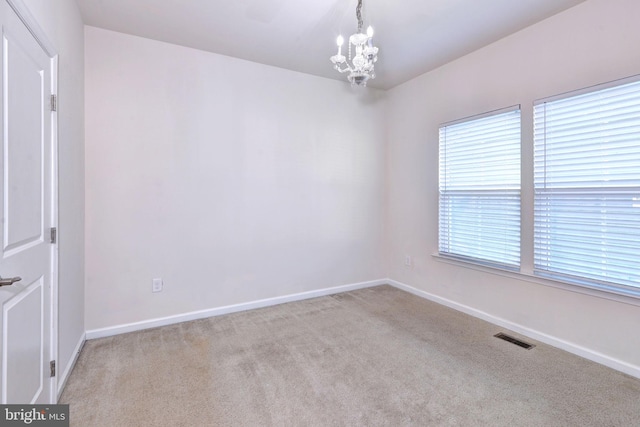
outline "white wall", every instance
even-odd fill
[[[640,340],[636,339],[640,326],[640,307],[551,287],[549,282],[522,280],[442,262],[431,256],[437,252],[438,208],[438,127],[441,123],[517,104],[522,104],[523,134],[523,272],[532,272],[532,102],[537,99],[640,73],[640,28],[637,19],[640,14],[640,3],[636,0],[589,0],[573,8],[393,89],[389,92],[388,177],[389,258],[390,278],[495,319],[501,319],[561,343],[574,350],[582,347],[593,355],[599,355],[621,368],[640,375]],[[403,264],[405,255],[414,256],[414,265],[408,268]]]
[[[60,375],[66,374],[84,336],[84,135],[84,27],[78,7],[74,0],[22,0],[48,36],[58,52],[58,123],[59,165],[59,267],[58,364]],[[64,384],[60,380],[59,387]]]
[[[384,127],[382,93],[372,89],[366,97],[353,94],[348,84],[86,26],[85,32],[86,102],[86,327],[90,330],[358,282],[384,277],[383,240]],[[151,294],[151,279],[164,278],[164,292]]]

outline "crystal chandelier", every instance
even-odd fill
[[[358,24],[357,32],[349,37],[348,54],[348,61],[341,51],[344,40],[341,34],[337,39],[338,53],[330,58],[331,61],[334,65],[334,69],[342,73],[349,73],[348,78],[352,86],[366,86],[368,80],[375,78],[374,64],[377,60],[377,54],[379,49],[373,45],[372,39],[373,33],[373,29],[370,25],[367,29],[366,34],[362,33],[363,22],[361,14],[362,0],[359,0],[356,8],[356,13]],[[355,55],[352,60],[352,44],[355,48]]]

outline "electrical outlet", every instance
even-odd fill
[[[152,281],[152,292],[161,292],[163,289],[163,280],[160,278],[154,278]]]
[[[408,255],[405,255],[405,260],[404,262],[405,266],[410,267],[411,267],[413,263],[412,261],[412,257]]]

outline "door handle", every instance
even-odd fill
[[[13,284],[14,283],[22,280],[21,277],[15,276],[17,277],[8,278],[4,278],[0,277],[0,287],[4,286],[8,286]]]

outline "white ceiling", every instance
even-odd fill
[[[333,70],[329,58],[337,50],[335,39],[341,32],[345,37],[355,32],[357,0],[78,0],[85,24],[93,26],[213,52],[324,77],[346,80],[345,76]],[[371,24],[375,30],[374,42],[380,49],[376,70],[377,78],[368,84],[385,90],[575,5],[585,0],[363,0],[363,16],[366,26]]]

